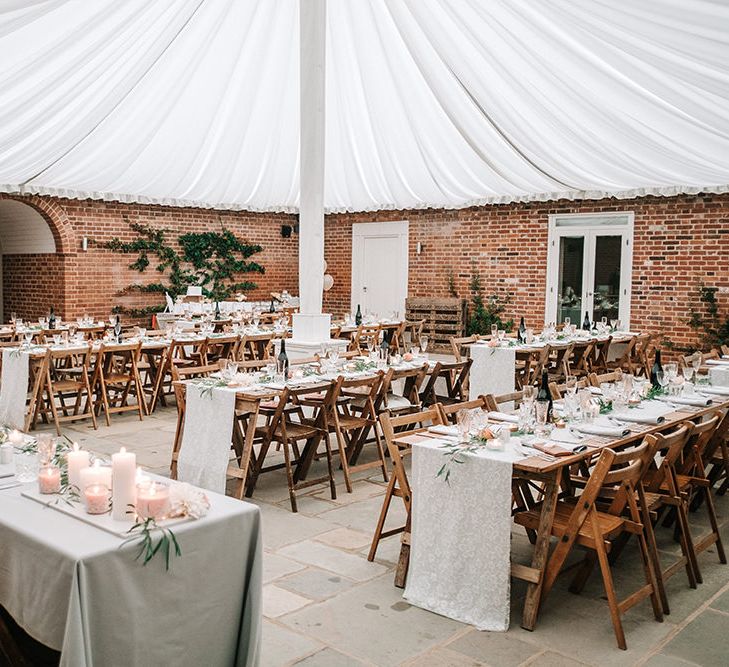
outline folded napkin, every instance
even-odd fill
[[[459,437],[459,432],[456,426],[442,425],[437,425],[428,427],[428,432],[441,435]]]
[[[699,407],[705,407],[710,406],[713,402],[712,398],[705,397],[667,396],[662,396],[657,399],[663,402]]]
[[[630,433],[630,429],[618,426],[606,426],[594,424],[576,424],[573,429],[582,433],[594,435],[619,438],[627,435]]]
[[[705,361],[706,365],[715,365],[724,366],[729,365],[729,359],[721,358],[723,359],[709,359]]]
[[[598,387],[589,387],[588,389],[592,395],[602,395],[603,393],[602,389]]]
[[[533,441],[530,445],[532,448],[555,457],[568,456],[572,455],[572,451],[556,444],[540,441]]]
[[[728,360],[729,362],[729,355],[722,355],[721,359],[726,360]]]
[[[729,396],[729,386],[700,386],[696,387],[697,391],[702,394],[706,394],[724,396]]]
[[[584,437],[565,428],[555,428],[550,435],[550,440],[564,444],[573,445],[583,444],[584,440]]]
[[[622,421],[644,424],[655,425],[662,424],[665,420],[664,415],[646,414],[646,412],[637,408],[632,410],[626,410],[621,412],[613,413],[610,416],[614,419]]]
[[[517,415],[505,413],[497,411],[491,411],[487,413],[489,419],[517,424],[519,420]]]

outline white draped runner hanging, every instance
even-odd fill
[[[340,211],[463,206],[516,201],[729,191],[729,3],[722,0],[544,0],[337,0],[328,2],[325,210]],[[0,191],[230,209],[296,211],[298,204],[298,0],[0,0]]]

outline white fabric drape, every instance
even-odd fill
[[[463,206],[516,201],[729,191],[729,3],[722,0],[544,0],[339,0],[328,2],[325,208],[340,211]],[[0,0],[0,191],[36,193],[230,209],[295,211],[298,205],[298,0]]]

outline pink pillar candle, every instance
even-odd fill
[[[61,474],[60,469],[56,466],[48,466],[40,469],[38,477],[39,487],[40,494],[52,494],[60,492],[61,486]]]
[[[148,518],[161,519],[169,512],[170,508],[169,486],[165,482],[152,481],[141,483],[137,485],[137,501],[136,508],[139,519],[143,520]]]
[[[93,484],[85,488],[84,492],[84,497],[87,513],[96,515],[108,512],[110,508],[110,489],[106,486],[102,484]]]

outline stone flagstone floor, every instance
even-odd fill
[[[628,612],[624,619],[628,652],[617,649],[599,576],[593,577],[581,595],[570,594],[561,578],[543,608],[535,632],[526,632],[519,624],[524,586],[518,581],[513,583],[511,629],[505,633],[487,633],[409,605],[392,583],[399,546],[398,536],[382,541],[375,563],[365,560],[384,491],[384,482],[377,472],[356,475],[353,494],[347,494],[339,474],[338,498],[332,501],[325,486],[308,488],[299,498],[299,514],[291,514],[283,471],[263,475],[252,501],[262,509],[264,544],[264,618],[262,666],[271,667],[294,665],[321,667],[390,666],[448,667],[509,666],[643,665],[673,667],[689,665],[729,665],[729,565],[720,565],[714,548],[699,557],[705,583],[691,591],[682,572],[673,577],[667,585],[672,611],[662,624],[655,622],[647,600]],[[65,433],[93,451],[109,455],[123,445],[137,454],[139,464],[152,471],[167,476],[176,415],[174,407],[162,409],[142,422],[130,415],[114,416],[111,427],[102,426],[96,431],[83,423],[65,427]],[[632,589],[640,569],[637,554],[627,548],[614,572],[618,591]],[[530,546],[522,530],[513,528],[513,553],[518,561],[528,563]],[[717,502],[725,542],[729,543],[729,494]],[[661,549],[674,555],[678,548],[665,528],[659,535]],[[401,504],[392,503],[390,524],[401,525],[404,513]],[[692,518],[698,527],[707,528],[703,511]]]

